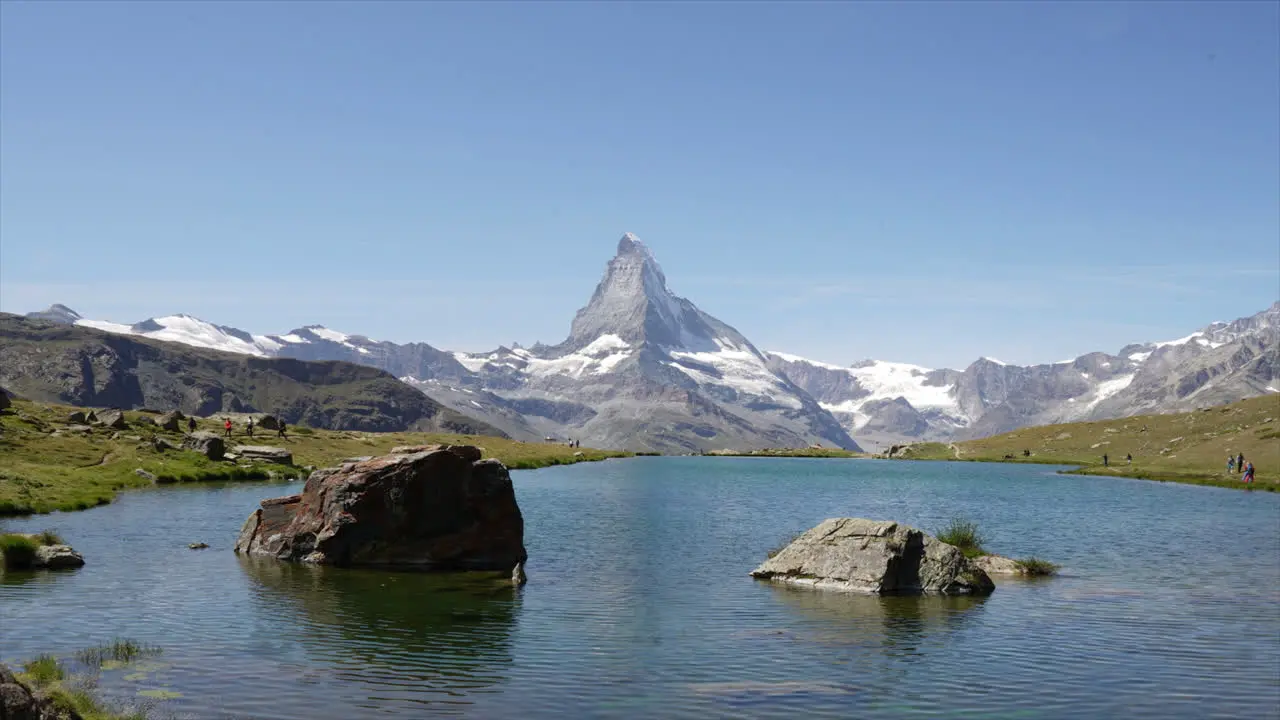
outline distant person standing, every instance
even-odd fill
[[[230,418],[224,418],[224,425],[225,435],[228,439],[232,437],[232,423]]]
[[[1233,474],[1235,470],[1235,463],[1236,461],[1234,456],[1228,456],[1227,465],[1227,470],[1228,474]]]
[[[254,425],[254,421],[252,417],[249,417],[247,424],[247,434],[249,438],[253,438]]]
[[[188,418],[188,427],[190,433],[195,433],[197,426],[197,420],[193,417]]]
[[[1241,452],[1236,459],[1236,472],[1243,472],[1245,468],[1245,458]]]
[[[1103,457],[1104,467],[1108,467],[1109,465],[1109,459],[1107,454],[1104,454]]]
[[[286,423],[281,419],[278,424],[278,437],[287,439],[286,428]]]
[[[1248,462],[1246,466],[1245,465],[1243,480],[1247,484],[1254,482],[1254,467],[1252,462]]]
[[[1132,458],[1133,460],[1131,453],[1127,453],[1126,456],[1126,461],[1128,465],[1132,465]]]

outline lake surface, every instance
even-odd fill
[[[3,521],[4,530],[55,529],[87,557],[87,567],[69,573],[5,574],[0,581],[0,659],[14,662],[46,651],[61,655],[121,635],[162,646],[164,655],[129,671],[103,673],[102,690],[117,699],[156,690],[181,694],[161,707],[181,718],[503,717],[828,717],[1137,718],[1280,717],[1280,495],[1117,479],[1056,475],[1053,468],[1020,465],[755,458],[641,458],[512,473],[526,523],[529,584],[517,591],[434,576],[300,567],[239,558],[230,551],[238,530],[259,499],[295,492],[298,485],[186,486],[124,493],[111,505],[84,512]],[[833,516],[882,517],[934,530],[957,514],[979,521],[992,551],[1017,557],[1035,554],[1063,564],[1063,576],[1043,581],[1004,580],[987,600],[855,597],[789,589],[753,580],[748,574],[781,539]],[[197,540],[212,549],[187,550]]]

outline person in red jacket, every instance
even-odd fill
[[[224,418],[224,422],[225,434],[227,438],[232,438],[232,421],[228,418]]]

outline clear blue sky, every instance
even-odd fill
[[[485,350],[504,342],[559,341],[592,291],[624,230],[635,232],[655,251],[674,290],[734,326],[760,346],[842,363],[870,357],[960,368],[984,353],[1009,362],[1049,362],[1142,339],[1173,339],[1210,322],[1255,313],[1280,297],[1280,6],[1276,3],[518,3],[5,3],[0,4],[0,309],[20,313],[61,301],[90,317],[127,322],[180,311],[255,332],[283,332],[308,322],[396,341],[422,340],[449,349]]]

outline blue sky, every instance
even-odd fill
[[[5,3],[0,4],[0,310],[20,313],[61,301],[90,317],[127,322],[179,311],[256,332],[281,332],[310,322],[396,341],[422,340],[449,349],[484,350],[505,342],[559,341],[592,291],[624,230],[638,233],[660,259],[672,289],[734,326],[760,346],[843,364],[870,357],[960,368],[982,354],[1012,362],[1048,362],[1144,339],[1174,339],[1212,321],[1255,313],[1280,297],[1280,8],[1276,3],[353,3]]]

